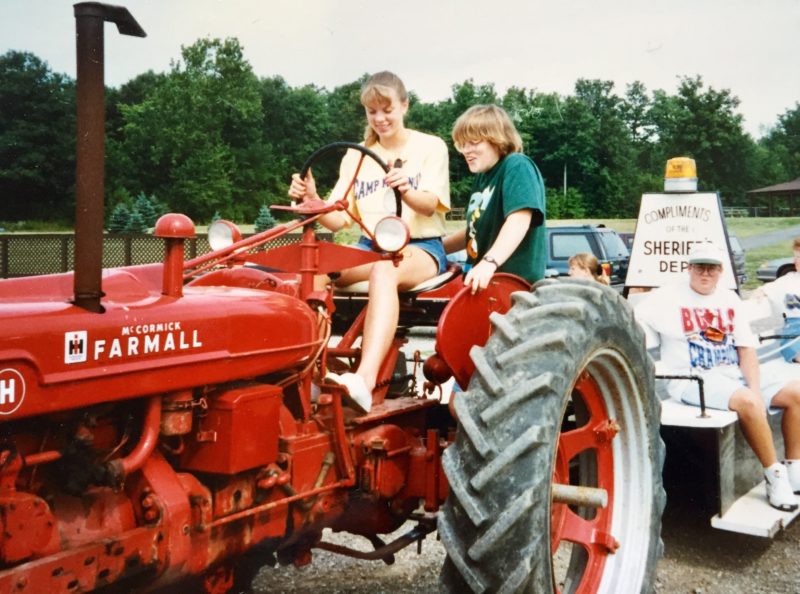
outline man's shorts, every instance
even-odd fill
[[[733,393],[746,385],[739,366],[729,365],[695,373],[704,380],[704,394],[706,407],[721,410],[729,410],[728,404]],[[779,413],[781,409],[770,406],[772,398],[790,381],[800,379],[800,366],[776,358],[760,365],[760,372],[761,392],[765,406],[771,414]],[[668,385],[668,391],[672,397],[676,397],[685,403],[696,406],[700,406],[700,402],[698,382],[686,380],[671,380]]]

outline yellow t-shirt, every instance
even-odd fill
[[[408,129],[409,134],[408,141],[400,151],[389,152],[378,143],[368,147],[390,165],[399,157],[403,162],[403,170],[408,173],[411,186],[415,189],[432,193],[439,199],[436,211],[432,216],[420,215],[403,202],[402,207],[402,218],[408,225],[413,239],[440,237],[445,234],[445,214],[450,208],[448,153],[446,145],[439,137]],[[360,217],[371,233],[378,221],[387,216],[396,214],[396,200],[392,189],[383,182],[386,174],[374,160],[366,155],[348,197],[349,208]],[[354,175],[361,153],[354,150],[348,150],[340,165],[339,179],[329,197],[329,201],[341,199]],[[353,221],[347,214],[343,213],[349,226]]]

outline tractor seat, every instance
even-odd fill
[[[404,294],[416,294],[438,288],[444,285],[461,274],[461,267],[456,264],[449,264],[445,272],[420,283],[408,290],[401,292]],[[359,295],[368,293],[369,282],[364,280],[345,286],[335,288],[335,294],[340,295]]]

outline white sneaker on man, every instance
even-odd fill
[[[800,460],[785,460],[784,464],[787,470],[790,485],[795,494],[800,494]]]
[[[794,496],[792,487],[790,484],[787,469],[783,464],[776,463],[764,469],[764,473],[766,481],[766,488],[768,501],[771,506],[781,511],[790,512],[798,509],[798,502],[796,497]]]
[[[362,377],[354,373],[349,372],[342,374],[336,374],[328,371],[325,379],[347,388],[351,401],[360,412],[367,413],[370,411],[372,403],[372,395],[365,383]]]

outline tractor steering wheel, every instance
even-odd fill
[[[387,174],[391,168],[385,163],[381,157],[371,150],[360,144],[349,142],[334,142],[318,149],[311,154],[303,165],[300,172],[300,177],[304,180],[312,165],[322,157],[331,152],[343,149],[353,149],[358,151],[374,160]],[[401,217],[402,203],[400,191],[395,188],[393,190],[395,198],[395,213],[397,217]]]

